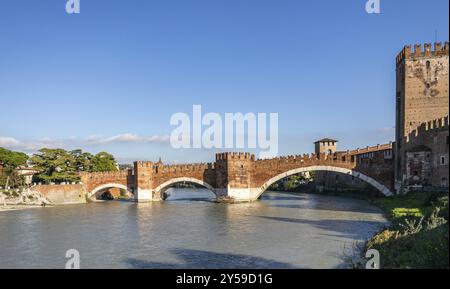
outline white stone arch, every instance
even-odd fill
[[[394,194],[384,185],[372,178],[364,174],[354,170],[339,167],[329,166],[307,166],[309,167],[304,167],[290,170],[273,177],[267,181],[258,189],[257,194],[258,199],[265,190],[271,185],[276,182],[288,176],[304,172],[313,171],[329,171],[336,172],[353,176],[362,180],[366,182],[374,187],[384,195],[390,196]]]
[[[213,187],[209,184],[201,180],[195,178],[185,177],[179,177],[181,178],[177,178],[171,179],[163,183],[154,189],[154,192],[158,194],[164,192],[170,185],[181,182],[188,182],[197,184],[202,186],[209,190],[213,193],[215,194],[215,191]]]
[[[88,193],[87,198],[90,199],[94,196],[100,191],[105,189],[116,188],[122,189],[127,191],[127,192],[131,193],[130,189],[126,186],[122,184],[116,183],[106,183],[108,184],[103,184],[97,187],[90,192]]]

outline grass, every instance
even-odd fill
[[[390,227],[382,231],[369,240],[366,246],[366,250],[371,249],[376,249],[380,252],[381,268],[449,268],[449,236],[448,213],[448,194],[436,193],[423,193],[418,192],[400,196],[395,196],[376,199],[371,202],[377,206],[384,210],[391,223]]]
[[[415,208],[394,208],[391,213],[393,218],[397,218],[409,216],[416,217],[422,217],[424,216],[423,209]]]
[[[379,207],[385,211],[390,219],[394,219],[400,217],[411,215],[421,217],[425,215],[429,212],[431,205],[431,199],[434,197],[427,193],[413,193],[405,195],[397,195],[389,197],[378,198],[372,201],[373,204]]]

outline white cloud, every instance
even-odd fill
[[[34,141],[20,141],[14,138],[10,137],[1,137],[0,135],[0,147],[4,147],[8,149],[16,150],[20,150],[29,152],[39,150],[39,149],[44,147],[49,148],[55,148],[64,147],[65,143],[64,142],[49,140],[51,139],[45,139]]]
[[[0,137],[0,147],[16,147],[21,145],[21,143],[17,140],[15,138],[7,137]]]
[[[118,143],[158,143],[169,142],[169,136],[140,136],[129,133],[109,137],[91,136],[85,139],[80,139],[72,136],[64,140],[54,140],[47,138],[39,140],[21,141],[12,137],[0,136],[0,147],[4,147],[8,149],[25,151],[30,152],[36,151],[42,148],[67,148],[97,146]]]
[[[139,136],[134,134],[126,133],[128,134],[123,134],[105,138],[97,136],[92,136],[87,139],[88,144],[93,145],[98,145],[114,143],[158,143],[167,142],[170,140],[169,136]]]

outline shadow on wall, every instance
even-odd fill
[[[149,268],[158,269],[250,269],[252,268],[267,269],[275,268],[280,269],[292,269],[297,268],[290,264],[258,257],[238,254],[218,253],[198,250],[184,249],[178,249],[180,248],[171,250],[171,253],[182,259],[184,263],[177,264],[169,263],[163,263],[133,259],[127,259],[126,261],[132,268],[139,269]]]

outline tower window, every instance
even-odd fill
[[[426,61],[426,68],[429,69],[430,67],[430,61]]]

